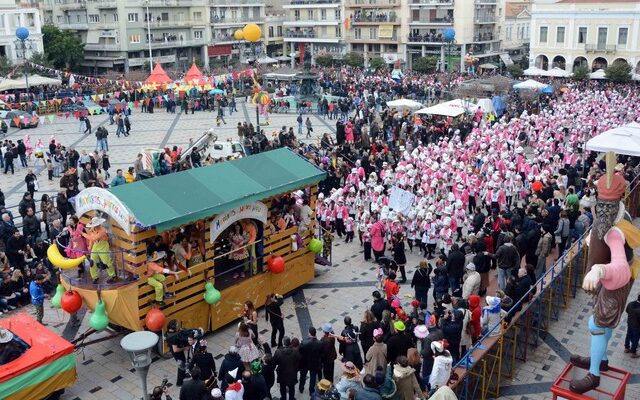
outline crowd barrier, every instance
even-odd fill
[[[517,366],[516,361],[526,362],[530,348],[536,348],[541,340],[548,334],[552,323],[559,320],[561,310],[566,309],[580,287],[587,267],[588,251],[587,241],[590,231],[590,228],[572,244],[559,259],[550,265],[544,273],[521,300],[513,304],[512,310],[522,307],[520,311],[511,316],[511,321],[506,317],[478,340],[454,366],[458,379],[450,384],[461,400],[496,398],[500,397],[501,382],[505,379],[513,379]],[[627,210],[633,218],[638,217],[638,208],[640,197],[640,174],[630,183],[630,189],[624,201]],[[496,329],[503,330],[499,336],[489,336]]]

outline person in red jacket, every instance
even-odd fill
[[[481,335],[481,317],[480,296],[476,295],[470,295],[468,300],[469,304],[469,309],[471,312],[471,319],[470,323],[472,324],[473,328],[472,340],[474,344]]]
[[[394,297],[398,295],[400,288],[396,281],[396,274],[392,271],[388,276],[385,282],[384,287],[385,293],[388,301],[390,304]]]

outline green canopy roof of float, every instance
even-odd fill
[[[227,161],[210,166],[182,171],[107,189],[126,206],[138,222],[144,226],[154,227],[160,232],[282,193],[288,192],[321,181],[326,176],[324,172],[297,154],[286,148],[282,148],[231,161]]]

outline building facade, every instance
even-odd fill
[[[342,58],[346,52],[343,2],[339,0],[290,0],[290,4],[284,4],[283,8],[286,14],[284,25],[284,44],[285,54],[300,61],[305,51],[309,51],[313,62],[318,55],[329,54],[337,59]]]
[[[22,62],[25,58],[28,59],[35,53],[43,53],[43,36],[41,30],[41,21],[38,9],[29,7],[19,9],[14,1],[2,0],[0,4],[0,56],[5,57],[12,63],[15,64]],[[26,51],[23,51],[21,43],[16,43],[16,29],[23,26],[29,30],[29,37],[25,44]]]
[[[505,20],[503,30],[502,47],[505,52],[508,52],[512,59],[516,61],[523,57],[528,57],[529,44],[530,40],[531,16],[531,0],[524,1],[518,0],[507,0],[505,10]]]
[[[445,59],[445,53],[453,53],[453,60],[460,65],[454,68],[464,69],[464,55],[472,55],[481,60],[501,55],[501,30],[504,23],[505,0],[408,0],[410,8],[408,22],[407,53],[406,57],[409,67],[416,58],[427,56],[435,56],[440,58],[441,62]],[[454,43],[447,43],[444,38],[444,31],[450,28],[456,31]]]
[[[254,22],[264,28],[264,3],[258,0],[161,0],[42,0],[40,7],[44,22],[76,32],[85,44],[85,60],[81,63],[85,69],[95,73],[107,70],[125,71],[142,68],[148,61],[150,50],[154,61],[172,68],[186,70],[195,59],[208,68],[210,57],[224,60],[239,56],[245,45],[233,38],[234,31],[242,28],[247,22]],[[254,47],[261,52],[261,42]]]
[[[640,1],[620,0],[602,1],[598,2],[587,0],[563,0],[557,2],[533,3],[531,14],[531,47],[529,57],[530,64],[545,70],[557,67],[571,71],[579,66],[585,66],[593,71],[606,67],[616,61],[627,61],[636,71],[640,71]]]
[[[362,53],[366,66],[372,57],[382,57],[388,65],[404,58],[406,53],[405,40],[408,31],[407,25],[409,5],[407,1],[395,0],[344,0],[345,18],[349,18],[350,28],[346,32],[345,39],[348,51]]]

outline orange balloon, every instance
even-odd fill
[[[145,318],[145,325],[150,331],[157,332],[161,330],[165,323],[166,319],[165,315],[160,309],[156,308],[152,308],[147,314]]]

